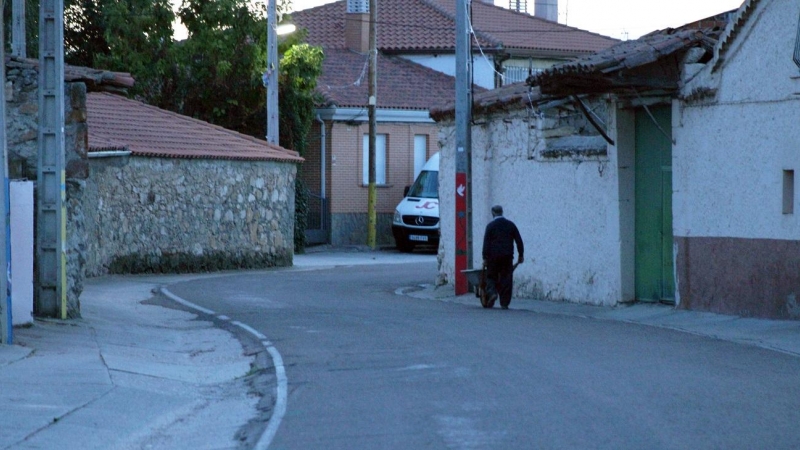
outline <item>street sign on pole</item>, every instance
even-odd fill
[[[456,116],[455,193],[456,216],[455,221],[455,289],[457,296],[468,292],[468,282],[462,271],[472,267],[471,175],[471,152],[472,64],[471,38],[469,30],[470,0],[456,0]]]

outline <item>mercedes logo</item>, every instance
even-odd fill
[[[424,217],[422,216],[418,216],[415,221],[418,226],[422,226],[424,223]]]

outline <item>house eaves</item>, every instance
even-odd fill
[[[380,109],[376,109],[376,121],[380,123],[433,123],[433,120],[427,110]],[[322,120],[342,122],[362,123],[368,121],[368,113],[365,107],[333,107],[329,108],[318,108],[316,111]]]
[[[659,30],[644,36],[636,40],[624,41],[608,49],[568,62],[557,65],[538,74],[529,77],[528,83],[533,86],[539,86],[542,93],[554,95],[595,94],[624,91],[634,89],[675,92],[679,87],[681,57],[691,48],[700,48],[705,51],[704,61],[709,60],[722,30],[718,28],[704,29],[683,28]]]

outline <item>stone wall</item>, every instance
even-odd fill
[[[293,254],[294,212],[296,166],[291,163],[271,162],[157,158],[126,156],[90,159],[91,173],[84,202],[87,218],[86,272],[88,276],[116,273],[183,272],[292,265]]]

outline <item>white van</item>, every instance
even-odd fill
[[[411,252],[417,244],[438,245],[439,241],[439,198],[438,191],[439,153],[435,153],[425,164],[412,186],[406,189],[405,196],[396,208],[393,219],[392,229],[397,248],[403,252]]]

